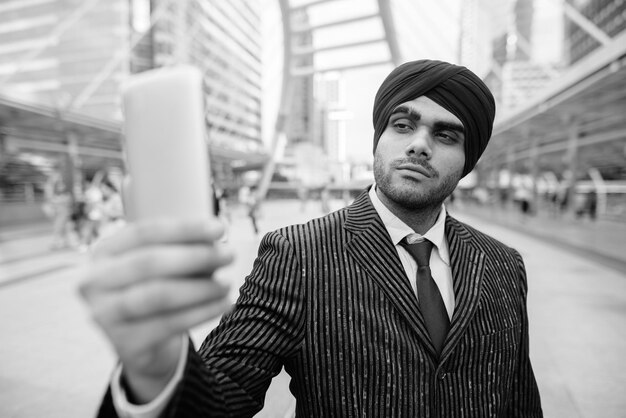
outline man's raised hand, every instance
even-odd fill
[[[133,223],[97,244],[89,261],[83,269],[84,279],[80,287],[80,292],[96,321],[104,331],[122,362],[125,380],[130,387],[135,401],[143,403],[152,400],[165,386],[173,374],[179,359],[185,333],[190,328],[220,315],[230,306],[227,287],[212,278],[215,270],[230,263],[233,258],[232,252],[218,242],[224,231],[220,222],[216,220],[186,221],[163,219]]]

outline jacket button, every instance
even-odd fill
[[[442,381],[446,378],[447,375],[448,374],[443,371],[439,371],[437,376],[439,380],[443,380]]]

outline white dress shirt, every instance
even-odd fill
[[[165,409],[175,390],[177,385],[182,379],[187,357],[187,352],[189,348],[189,337],[184,337],[181,353],[175,374],[162,391],[155,399],[146,404],[138,405],[134,404],[129,401],[121,382],[122,366],[120,365],[114,370],[111,381],[111,394],[115,410],[120,418],[157,418]]]
[[[165,408],[183,374],[188,348],[187,339],[185,339],[178,366],[175,374],[166,387],[154,400],[147,404],[141,405],[134,405],[128,401],[121,382],[121,365],[116,369],[113,375],[111,385],[112,397],[117,414],[123,418],[156,418]],[[433,243],[430,261],[431,274],[441,294],[449,317],[451,320],[455,305],[448,244],[445,238],[445,223],[446,211],[443,205],[435,223],[422,237]],[[417,263],[413,258],[399,243],[408,235],[419,235],[390,211],[376,195],[376,184],[370,188],[369,196],[375,209],[382,220],[392,240],[408,279],[418,299],[416,279]]]
[[[435,223],[422,237],[433,243],[433,247],[430,258],[430,266],[431,274],[440,291],[449,317],[451,320],[455,306],[450,258],[448,245],[445,235],[445,225],[446,211],[443,205]],[[383,222],[395,247],[410,283],[418,299],[416,278],[417,270],[417,264],[413,257],[399,244],[408,235],[420,236],[390,211],[377,196],[375,184],[370,190],[369,195],[373,205]]]

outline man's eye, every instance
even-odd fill
[[[457,136],[453,133],[451,133],[447,131],[441,131],[436,133],[436,136],[442,139],[443,140],[450,142],[456,142],[457,140]]]
[[[393,125],[396,130],[400,132],[406,132],[411,130],[412,128],[412,126],[410,124],[402,122],[403,121],[395,121]]]

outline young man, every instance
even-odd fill
[[[447,215],[443,203],[463,176],[471,171],[486,146],[491,133],[495,110],[493,97],[481,80],[464,67],[437,61],[413,61],[396,68],[381,85],[374,104],[374,163],[376,184],[359,196],[351,206],[305,224],[287,227],[266,235],[237,303],[196,352],[185,335],[187,329],[220,313],[225,307],[226,291],[207,275],[231,261],[230,255],[214,243],[221,233],[215,224],[182,223],[172,220],[133,225],[100,246],[82,292],[117,351],[122,363],[100,410],[101,416],[141,412],[166,416],[251,416],[262,408],[266,389],[283,365],[292,378],[290,389],[297,400],[296,412],[298,417],[542,417],[539,395],[528,355],[525,270],[519,253]]]

